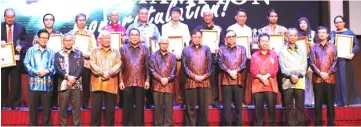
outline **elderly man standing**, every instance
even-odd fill
[[[302,47],[299,45],[295,45],[298,38],[298,32],[296,28],[289,28],[287,34],[288,39],[288,43],[282,48],[279,54],[279,61],[280,67],[282,74],[282,87],[284,91],[284,99],[286,110],[286,120],[288,125],[293,126],[300,126],[304,125],[304,102],[305,96],[304,92],[305,86],[305,79],[304,77],[306,73],[307,69],[307,54],[305,48],[307,47]],[[294,103],[295,99],[296,117],[294,120],[292,111]]]
[[[69,34],[65,34],[63,37],[63,49],[55,54],[55,68],[59,76],[58,82],[58,88],[60,99],[60,122],[62,126],[66,126],[68,122],[67,123],[68,117],[68,106],[70,101],[72,105],[72,110],[73,122],[75,126],[80,126],[80,116],[81,92],[82,88],[81,79],[81,74],[84,66],[83,55],[81,51],[73,48],[74,43],[74,39],[73,35]]]
[[[159,47],[160,49],[151,55],[149,62],[149,65],[151,73],[153,77],[152,80],[152,85],[153,94],[155,105],[155,118],[154,120],[155,126],[172,126],[173,124],[172,114],[173,110],[173,95],[174,91],[173,91],[175,75],[176,71],[176,56],[172,53],[168,51],[167,52],[169,42],[167,37],[161,37],[159,43],[158,41]],[[165,110],[163,110],[163,105],[165,108]]]
[[[120,54],[118,49],[113,49],[110,47],[111,39],[111,35],[109,31],[104,30],[99,33],[101,45],[92,51],[90,57],[90,67],[92,72],[91,77],[92,104],[91,113],[91,120],[92,118],[91,126],[100,126],[101,120],[101,114],[103,102],[104,99],[105,109],[105,120],[104,124],[107,126],[114,126],[115,105],[116,101],[116,97],[118,93],[118,74],[120,70],[121,63],[120,58]]]

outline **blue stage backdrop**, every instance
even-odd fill
[[[153,2],[148,0],[64,0],[1,0],[2,10],[9,7],[14,8],[16,12],[17,18],[16,20],[26,25],[26,28],[29,34],[29,42],[32,38],[37,30],[43,28],[42,17],[45,13],[51,13],[55,15],[55,29],[59,30],[63,33],[66,33],[75,27],[74,22],[75,15],[82,12],[88,16],[87,25],[87,29],[91,30],[97,35],[101,28],[108,23],[107,14],[112,9],[117,9],[120,13],[120,22],[123,26],[127,26],[134,22],[137,18],[137,9],[142,6],[150,8],[149,21],[157,25],[160,31],[161,29],[161,25],[170,21],[170,15],[169,11],[171,7],[178,6],[182,8],[182,16],[181,20],[185,23],[189,25],[190,31],[198,25],[202,23],[202,10],[208,8],[212,10],[215,16],[214,22],[225,29],[236,22],[234,18],[236,11],[240,8],[246,9],[248,18],[246,24],[252,28],[256,28],[258,29],[268,24],[267,15],[269,9],[277,9],[279,16],[279,24],[288,27],[295,27],[297,19],[301,17],[306,17],[310,20],[312,28],[315,29],[320,23],[320,9],[319,11],[320,2],[316,1],[280,1],[258,0],[193,0],[166,0]],[[1,16],[1,21],[3,21],[3,16]]]

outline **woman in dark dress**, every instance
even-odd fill
[[[352,54],[351,54],[345,58],[338,58],[337,65],[335,93],[335,102],[337,106],[343,106],[347,107],[349,105],[356,104],[360,104],[361,102],[361,98],[357,87],[356,78],[354,67],[352,61],[354,57],[354,56],[359,49],[358,42],[356,37],[354,33],[350,30],[346,28],[345,29],[345,25],[344,18],[341,16],[337,16],[334,18],[334,22],[336,29],[335,31],[331,31],[330,35],[331,39],[331,41],[335,44],[336,34],[348,35],[353,36],[353,43]]]

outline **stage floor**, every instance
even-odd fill
[[[359,126],[361,125],[361,108],[360,104],[355,106],[343,107],[336,107],[336,117],[335,119],[336,125]],[[27,107],[20,110],[1,110],[1,126],[21,126],[28,125],[29,121],[29,116]],[[220,125],[221,117],[221,109],[209,108],[209,125],[216,126]],[[254,117],[254,106],[250,106],[243,109],[242,116],[243,121],[243,125],[252,125],[252,121]],[[178,126],[183,125],[183,109],[178,107],[174,107],[173,114],[174,125]],[[285,111],[283,107],[277,106],[276,117],[277,125],[285,125]],[[313,107],[306,107],[305,110],[305,118],[307,125],[314,125],[314,111]],[[82,124],[80,125],[86,126],[90,125],[91,119],[91,110],[82,110],[81,119],[82,117]],[[144,117],[145,125],[149,126],[153,125],[153,109],[145,109],[145,119]],[[53,110],[51,116],[52,125],[60,125],[60,114],[59,110]],[[118,126],[122,125],[122,110],[117,108],[116,107],[115,116],[115,125]],[[323,120],[326,124],[326,110],[327,109],[323,108]],[[72,125],[72,120],[71,112],[69,112],[69,125]],[[38,123],[41,123],[41,113],[39,113]],[[265,120],[267,123],[267,112],[265,112]]]

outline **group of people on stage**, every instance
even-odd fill
[[[37,32],[33,46],[26,48],[24,44],[26,33],[25,26],[15,21],[15,11],[9,8],[4,11],[5,22],[1,23],[1,46],[3,47],[8,43],[14,43],[14,50],[16,54],[16,66],[1,68],[2,110],[6,110],[9,102],[8,84],[11,84],[10,99],[11,109],[18,110],[21,103],[21,79],[20,67],[24,66],[29,76],[28,101],[30,125],[37,125],[37,114],[40,103],[42,107],[43,125],[50,125],[52,102],[56,103],[59,95],[60,117],[61,125],[67,125],[69,103],[71,103],[73,123],[77,126],[81,125],[80,109],[91,109],[91,124],[95,126],[100,125],[102,108],[105,107],[104,125],[114,125],[115,108],[118,94],[120,97],[119,108],[123,108],[122,114],[122,125],[144,126],[144,112],[145,100],[154,102],[154,125],[173,125],[173,102],[185,108],[185,125],[193,126],[198,125],[208,125],[208,105],[219,108],[218,100],[221,100],[223,107],[221,125],[242,125],[242,112],[243,102],[247,89],[252,95],[252,100],[255,106],[255,125],[264,125],[264,105],[267,104],[269,125],[276,125],[275,114],[276,105],[283,101],[286,111],[286,120],[288,125],[305,125],[304,106],[315,104],[315,125],[322,125],[322,104],[327,104],[327,125],[335,125],[335,103],[339,106],[347,106],[353,104],[360,103],[361,99],[357,90],[352,62],[354,55],[359,49],[358,43],[354,33],[345,27],[345,22],[342,16],[335,17],[334,22],[337,30],[329,33],[328,28],[321,26],[313,31],[307,18],[303,17],[298,20],[296,28],[286,28],[277,24],[278,14],[273,8],[268,13],[269,24],[262,28],[258,36],[252,35],[253,31],[246,25],[247,13],[245,9],[239,9],[235,15],[236,23],[225,29],[213,23],[213,14],[209,9],[203,12],[204,23],[198,26],[190,33],[187,24],[180,22],[181,9],[175,6],[171,10],[171,21],[163,25],[161,34],[156,26],[148,21],[148,9],[142,6],[138,11],[138,20],[131,24],[127,29],[119,24],[119,13],[113,9],[109,14],[110,24],[104,27],[96,39],[93,33],[85,29],[87,17],[81,13],[75,16],[76,29],[70,31],[62,36],[63,47],[59,52],[47,47],[49,37],[53,34],[62,34],[53,28],[55,17],[51,14],[44,14],[43,21],[45,28]],[[352,35],[354,39],[352,53],[345,58],[338,58],[334,42],[336,34]],[[218,30],[219,42],[219,48],[214,51],[202,43],[202,32],[202,30]],[[182,36],[185,47],[180,55],[168,50],[169,44],[169,36]],[[270,38],[271,34],[284,34],[286,43],[280,51],[275,52],[270,47]],[[75,45],[75,34],[81,34],[90,35],[88,51],[81,51]],[[111,48],[111,32],[121,32],[123,45],[119,48]],[[301,37],[307,37],[310,45],[310,52],[295,42]],[[238,36],[248,36],[250,44],[248,48],[237,44]],[[157,43],[157,51],[150,52],[149,48],[154,39]],[[234,121],[232,124],[232,106],[235,110]],[[296,115],[291,112],[295,103]],[[88,105],[91,90],[91,108]],[[247,49],[251,51],[251,56],[247,56]]]

